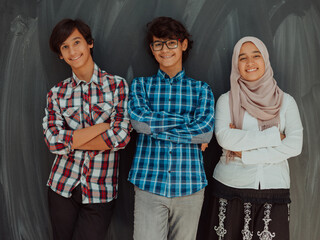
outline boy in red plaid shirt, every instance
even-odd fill
[[[111,219],[114,204],[117,194],[119,157],[117,150],[125,148],[130,139],[130,132],[131,128],[127,110],[128,86],[124,78],[111,75],[100,69],[94,62],[92,58],[93,40],[89,26],[80,20],[64,19],[57,24],[53,30],[50,39],[50,48],[72,68],[72,77],[60,82],[50,90],[47,96],[47,105],[43,122],[45,141],[50,151],[56,155],[47,184],[49,188],[48,192],[49,208],[53,231],[54,239],[104,239]]]

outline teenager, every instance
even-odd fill
[[[117,194],[119,156],[117,150],[124,148],[130,139],[130,125],[127,110],[128,87],[126,81],[118,76],[113,76],[100,69],[93,61],[92,54],[94,43],[89,26],[80,20],[64,19],[55,26],[50,37],[50,48],[72,68],[72,77],[60,82],[50,90],[47,96],[47,105],[43,122],[45,141],[50,151],[56,155],[47,184],[48,190],[49,209],[54,239],[60,240],[83,239],[105,239],[106,232],[111,219],[114,204]]]
[[[207,239],[222,239],[226,240],[243,239],[252,239],[285,240],[289,239],[289,210],[290,196],[289,192],[290,184],[289,167],[287,159],[299,155],[302,148],[303,130],[296,101],[289,94],[285,93],[277,86],[270,63],[267,49],[261,40],[253,37],[244,37],[235,45],[232,58],[232,67],[230,80],[231,90],[220,97],[216,106],[216,121],[215,132],[218,143],[223,147],[223,153],[213,173],[214,182],[213,187],[211,231]]]
[[[186,76],[182,63],[187,57],[192,45],[190,35],[181,23],[169,17],[158,17],[148,24],[147,40],[152,54],[159,65],[159,70],[154,76],[134,78],[131,87],[128,108],[133,127],[138,133],[137,148],[129,175],[129,181],[135,185],[134,226],[134,240],[140,240],[185,239],[183,240],[195,239],[204,196],[204,189],[207,184],[201,149],[201,143],[208,143],[212,137],[214,124],[214,97],[209,85]]]

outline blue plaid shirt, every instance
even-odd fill
[[[175,77],[171,78],[160,69],[157,74],[151,77],[145,77],[135,78],[132,82],[128,106],[128,111],[134,128],[139,133],[136,151],[132,166],[129,175],[129,181],[141,189],[159,195],[169,197],[178,197],[192,194],[202,189],[207,185],[207,181],[203,165],[203,160],[200,145],[202,143],[209,142],[213,134],[214,122],[214,99],[212,91],[208,84],[186,77],[184,71],[179,72]]]

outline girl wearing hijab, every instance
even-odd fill
[[[232,60],[232,69],[230,79],[231,89],[217,100],[216,111],[215,133],[218,142],[223,149],[223,153],[213,173],[213,189],[211,227],[209,238],[222,240],[255,239],[264,240],[289,239],[289,222],[290,184],[289,167],[287,159],[299,155],[302,149],[303,130],[296,101],[289,94],[285,93],[277,86],[270,63],[267,49],[262,41],[254,37],[244,37],[235,45]]]

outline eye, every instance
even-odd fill
[[[248,58],[244,57],[242,57],[238,59],[240,60],[238,61],[244,61]]]
[[[177,45],[177,41],[173,40],[169,40],[171,41],[167,41],[167,45],[171,47],[176,46]]]
[[[255,55],[254,58],[260,58],[262,56],[260,55]]]
[[[63,50],[68,48],[68,46],[66,45],[62,45],[64,46],[61,46],[62,51]]]
[[[153,46],[156,47],[161,47],[162,46],[162,42],[157,41],[153,43]]]
[[[74,44],[77,45],[81,42],[78,40],[77,41],[76,40]]]

